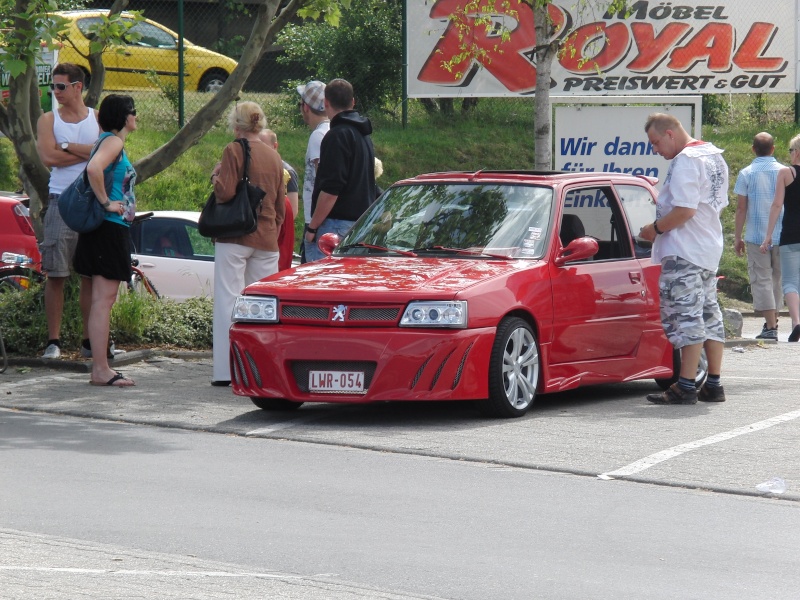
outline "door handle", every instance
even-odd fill
[[[637,272],[629,272],[629,277],[631,282],[634,283],[641,283],[641,273]]]

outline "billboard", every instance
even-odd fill
[[[699,119],[700,99],[696,97],[694,105],[665,105],[629,106],[555,105],[554,110],[554,138],[553,165],[556,170],[580,172],[615,172],[659,178],[659,188],[669,167],[669,162],[654,152],[644,131],[644,124],[649,114],[657,112],[668,112],[677,117],[687,131],[699,138],[699,128],[693,126],[693,110],[697,111]]]
[[[662,2],[641,0],[630,3],[630,15],[603,13],[609,2],[589,3],[572,0],[556,0],[548,6],[549,15],[557,27],[556,37],[570,45],[552,64],[551,94],[580,96],[779,92],[797,92],[796,23],[796,1],[785,0],[762,5],[746,0]],[[463,14],[464,0],[407,0],[408,97],[471,97],[514,96],[534,94],[537,74],[534,52],[537,43],[531,6],[516,0],[481,0],[479,12]],[[477,16],[488,17],[492,25],[473,26]],[[466,51],[470,57],[456,65],[451,60]],[[508,40],[501,39],[507,29]],[[461,20],[452,20],[460,12]]]
[[[44,47],[42,53],[38,55],[36,60],[37,80],[42,109],[45,112],[52,110],[52,99],[50,87],[49,87],[52,82],[52,70],[57,61],[58,52],[55,50],[49,50]],[[9,86],[9,82],[11,75],[7,70],[0,69],[0,100],[4,104],[8,104],[10,95]]]

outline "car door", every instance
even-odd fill
[[[573,238],[587,236],[595,238],[599,246],[599,252],[589,259],[571,262],[558,266],[550,262],[554,312],[554,334],[551,357],[554,364],[561,363],[602,360],[635,355],[645,324],[646,298],[642,267],[634,254],[628,225],[613,186],[594,186],[564,188],[561,198],[561,220],[555,245],[565,247]]]
[[[143,21],[132,26],[130,32],[137,34],[137,40],[131,39],[123,53],[117,56],[117,71],[121,80],[124,84],[124,88],[151,88],[155,85],[148,80],[149,72],[154,72],[161,84],[177,85],[178,63],[177,42],[173,35],[164,29],[149,21]]]
[[[139,260],[139,267],[150,278],[161,295],[177,301],[182,301],[192,297],[213,296],[214,268],[214,247],[212,242],[198,233],[196,221],[180,218],[154,216],[135,225],[132,234],[132,239],[136,248],[131,256]]]

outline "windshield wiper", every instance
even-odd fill
[[[416,257],[417,255],[412,251],[408,251],[397,249],[390,249],[386,247],[378,245],[369,244],[361,242],[357,242],[355,243],[337,247],[342,251],[354,248],[365,248],[391,253],[396,253],[405,256]]]
[[[418,248],[414,248],[414,252],[420,253],[425,252],[438,252],[458,254],[466,254],[476,256],[486,257],[509,260],[513,260],[514,257],[502,254],[490,253],[480,250],[475,250],[456,248],[450,248],[442,246],[428,246],[430,247]]]

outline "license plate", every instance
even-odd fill
[[[364,392],[364,372],[335,371],[309,371],[309,390],[312,392]]]

